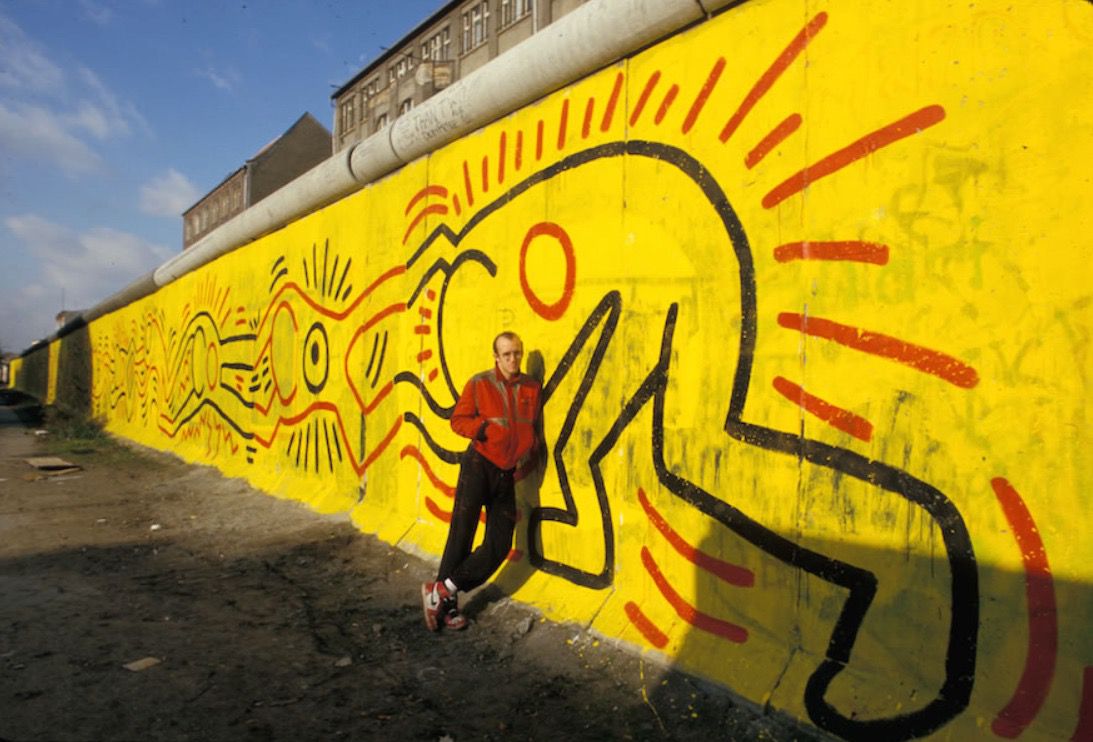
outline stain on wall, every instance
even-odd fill
[[[497,581],[553,618],[584,623],[847,739],[1088,738],[1093,728],[1091,593],[1089,410],[1088,162],[1093,162],[1093,5],[1075,0],[1029,4],[922,0],[893,5],[834,0],[745,3],[560,91],[89,326],[91,408],[118,434],[207,465],[323,511],[350,511],[360,529],[434,556],[442,549],[463,441],[446,424],[464,381],[491,363],[490,340],[503,328],[519,331],[544,390],[548,461],[518,488],[520,519],[515,546]]]

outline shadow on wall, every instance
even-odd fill
[[[1091,585],[997,568],[995,564],[978,564],[981,595],[950,597],[949,564],[942,553],[929,554],[816,540],[803,544],[816,553],[837,555],[841,561],[876,574],[875,595],[856,606],[851,592],[790,566],[756,558],[753,547],[740,539],[727,542],[723,532],[710,533],[695,552],[693,607],[666,580],[661,568],[668,557],[643,547],[642,561],[659,589],[640,614],[647,640],[665,646],[669,638],[656,626],[689,625],[674,663],[683,669],[717,679],[744,696],[765,699],[765,711],[804,709],[801,719],[846,740],[907,740],[943,733],[966,738],[983,734],[1012,739],[1026,731],[1037,738],[1093,740],[1093,668],[1083,665],[1078,639],[1059,631],[1060,607],[1093,606]],[[974,601],[984,617],[971,642],[951,640],[953,605]],[[669,700],[653,690],[650,701],[661,714],[691,711],[661,708]],[[1054,683],[1059,692],[1048,701]]]
[[[60,343],[58,371],[56,404],[67,412],[84,418],[90,414],[91,379],[92,379],[90,335],[86,324],[81,319],[78,325],[63,337]]]

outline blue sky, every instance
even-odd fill
[[[181,212],[307,111],[332,129],[331,93],[443,4],[442,0],[236,0],[0,0],[0,350],[20,351],[54,331],[57,311],[90,307],[162,263],[181,248]]]

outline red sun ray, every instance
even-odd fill
[[[745,97],[736,111],[729,119],[719,136],[721,142],[727,142],[748,114],[790,65],[827,23],[827,14],[821,11],[803,28],[759,79]]]
[[[629,601],[624,606],[625,613],[632,623],[645,638],[651,644],[656,648],[661,649],[667,645],[669,640],[668,636],[663,632],[643,613],[638,605],[633,602]]]
[[[748,169],[752,169],[760,162],[783,141],[800,127],[803,118],[798,113],[794,113],[782,121],[751,150],[745,158],[745,164]]]
[[[975,369],[949,355],[883,334],[864,330],[821,318],[807,317],[793,313],[782,313],[778,315],[778,325],[816,337],[831,340],[850,348],[899,362],[915,369],[938,377],[961,388],[974,388],[980,381]]]
[[[714,89],[726,65],[726,61],[723,57],[719,57],[710,72],[704,84],[693,103],[682,125],[682,133],[686,134],[692,129]]]
[[[736,643],[744,643],[748,636],[747,630],[730,622],[719,619],[699,611],[683,599],[670,584],[657,565],[647,547],[642,547],[641,556],[644,566],[663,596],[683,620],[699,629]]]
[[[770,209],[811,184],[876,151],[938,123],[945,118],[945,109],[939,105],[930,105],[908,115],[861,138],[815,163],[795,173],[773,189],[763,198],[762,204],[765,208]]]
[[[798,260],[852,261],[880,265],[887,265],[889,258],[889,247],[883,244],[858,241],[804,241],[784,244],[774,249],[774,258],[779,262]]]
[[[847,410],[840,408],[806,392],[803,388],[780,376],[773,379],[773,385],[776,390],[793,403],[832,426],[866,442],[870,441],[873,433],[873,426],[865,419]]]
[[[443,198],[447,198],[448,194],[448,190],[443,186],[437,185],[429,185],[418,191],[410,200],[405,208],[404,215],[408,216],[417,202],[430,196],[437,196]]]

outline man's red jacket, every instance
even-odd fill
[[[536,379],[522,373],[507,381],[495,365],[493,369],[477,374],[468,381],[451,415],[450,423],[453,430],[460,435],[472,439],[475,450],[502,470],[514,469],[536,446],[539,426],[541,385]]]

